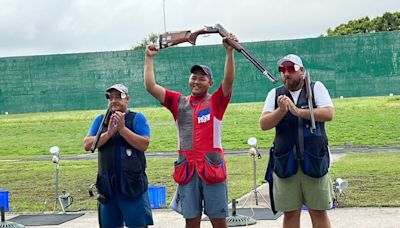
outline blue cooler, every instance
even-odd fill
[[[9,199],[8,201],[9,195],[9,191],[5,190],[0,190],[0,207],[4,207],[4,211],[7,212],[9,211]]]

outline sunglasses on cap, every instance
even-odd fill
[[[105,94],[107,100],[116,99],[122,99],[126,98],[126,94],[124,93],[120,93],[112,94],[108,92]]]
[[[293,73],[299,70],[300,68],[300,66],[296,65],[290,65],[286,66],[279,66],[278,68],[279,72],[284,73],[287,71],[289,73]]]

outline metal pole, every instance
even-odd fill
[[[165,5],[165,0],[163,0],[163,10],[164,24],[164,32],[168,31],[166,29],[166,20]]]
[[[54,212],[56,209],[56,205],[58,202],[58,167],[59,165],[57,160],[56,167],[56,187],[55,192],[54,205],[54,210],[53,208]]]
[[[257,192],[256,177],[256,155],[253,156],[254,173],[253,179],[254,181],[254,191],[256,203],[257,207],[258,205],[258,197]]]
[[[1,215],[1,222],[5,222],[5,208],[4,207],[0,207]]]

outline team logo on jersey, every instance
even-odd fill
[[[132,154],[132,150],[130,149],[126,149],[126,153],[129,158]]]
[[[198,119],[198,123],[205,123],[210,120],[210,108],[206,108],[208,109],[201,110],[198,112],[197,117]]]

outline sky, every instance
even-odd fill
[[[138,44],[152,33],[160,34],[166,31],[196,30],[219,23],[229,31],[237,36],[240,42],[310,38],[325,34],[328,28],[334,28],[340,24],[367,16],[371,19],[382,15],[386,12],[395,12],[400,11],[400,0],[394,0],[221,0],[0,0],[0,57],[77,53],[127,50]],[[215,33],[208,36],[199,36],[196,45],[221,44],[221,37]]]

